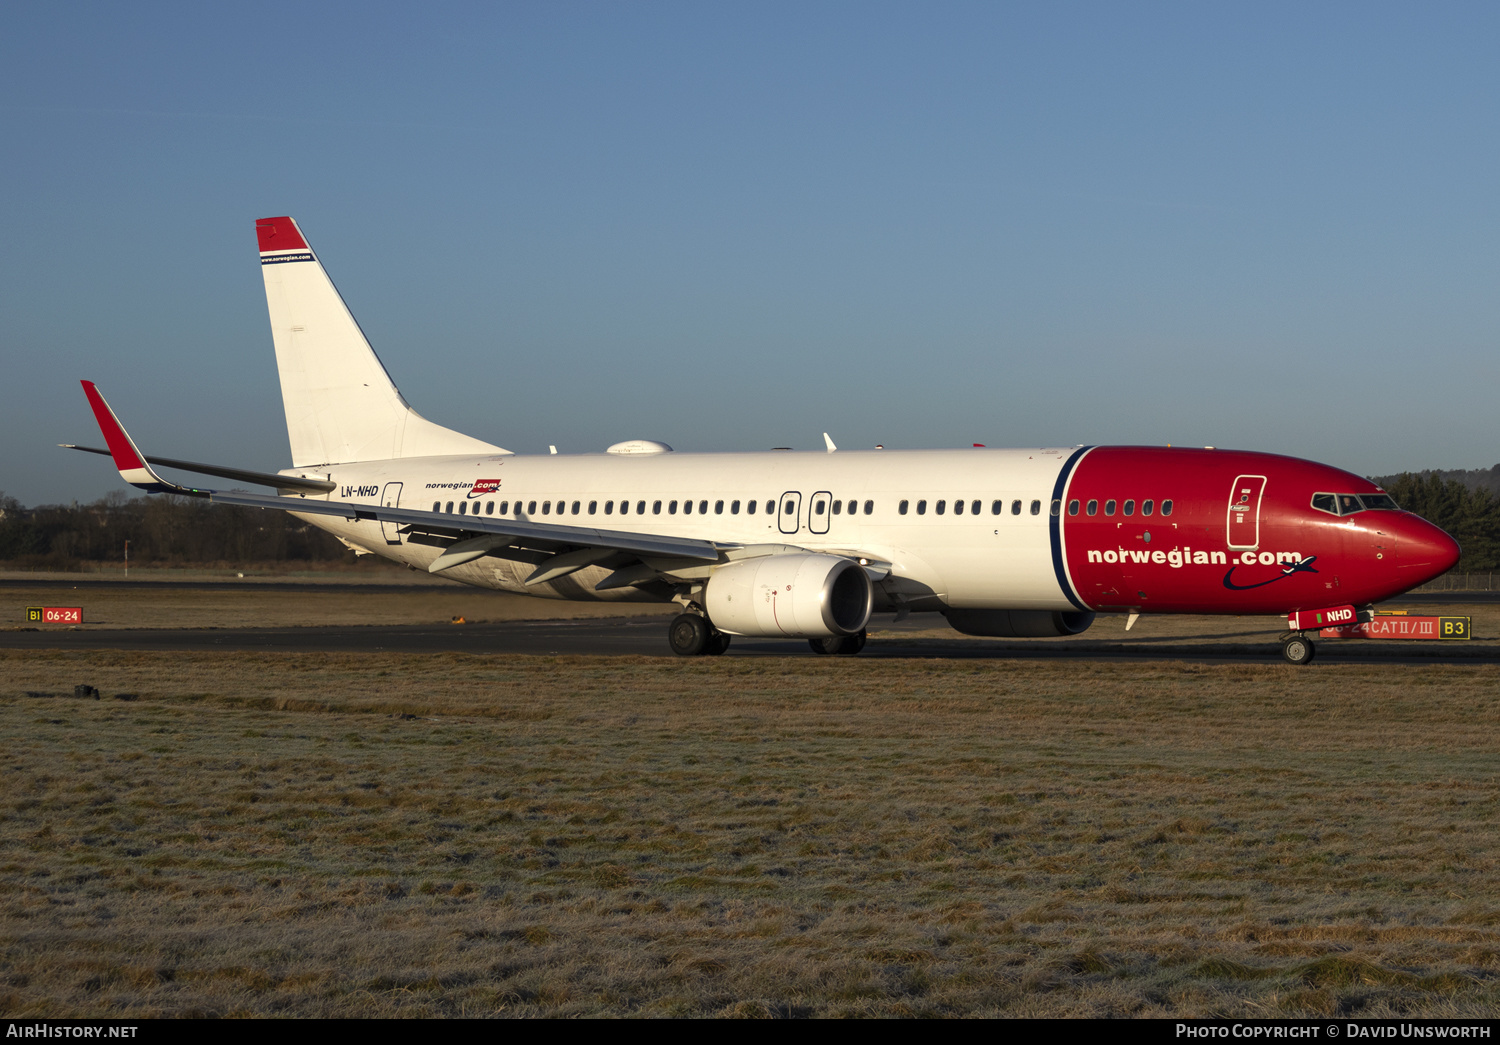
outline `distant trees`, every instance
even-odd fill
[[[1408,473],[1376,479],[1401,507],[1430,521],[1452,535],[1461,546],[1463,555],[1454,572],[1465,573],[1488,572],[1500,568],[1500,498],[1487,486],[1472,487],[1456,479],[1446,478],[1440,471],[1418,474]]]
[[[119,491],[89,505],[53,506],[26,509],[0,492],[0,560],[13,565],[72,570],[89,563],[122,563],[127,540],[132,564],[145,565],[272,562],[277,561],[335,562],[351,558],[351,552],[334,537],[283,512],[212,504],[201,499],[160,495],[132,498]]]

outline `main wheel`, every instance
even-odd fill
[[[809,639],[809,646],[817,654],[854,655],[859,653],[864,647],[867,637],[867,632],[863,630],[855,635],[843,636],[837,636]]]
[[[1306,665],[1314,659],[1316,650],[1314,642],[1302,635],[1294,635],[1282,642],[1282,654],[1286,661],[1295,665]]]
[[[669,627],[669,643],[674,653],[680,656],[695,656],[704,653],[711,639],[711,631],[707,619],[696,614],[684,613],[674,618]]]
[[[730,647],[731,635],[722,632],[714,631],[711,636],[703,652],[707,655],[722,655]]]

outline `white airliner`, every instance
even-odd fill
[[[1326,466],[1276,455],[1158,447],[1072,447],[914,451],[827,449],[819,452],[679,453],[659,442],[638,438],[593,454],[524,456],[435,424],[408,406],[292,218],[258,220],[256,228],[294,466],[272,474],[144,455],[90,381],[83,384],[110,454],[125,480],[141,489],[209,497],[215,502],[287,510],[360,549],[475,586],[573,600],[677,601],[684,609],[669,626],[669,643],[679,655],[723,653],[733,635],[805,638],[821,653],[858,653],[872,613],[940,612],[960,632],[993,636],[1066,635],[1087,629],[1096,613],[1293,613],[1287,659],[1305,664],[1314,648],[1296,626],[1311,611],[1358,612],[1448,570],[1459,548],[1443,531],[1403,511],[1366,479]],[[276,488],[277,497],[200,489],[165,481],[152,464]]]

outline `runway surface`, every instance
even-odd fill
[[[0,649],[117,650],[153,652],[198,651],[447,653],[672,657],[666,641],[667,615],[448,624],[387,624],[278,627],[112,628],[69,629],[53,627],[0,630]],[[871,620],[872,637],[860,657],[934,657],[948,659],[1059,659],[1120,660],[1161,659],[1224,663],[1279,662],[1280,634],[1258,622],[1249,630],[1213,634],[1153,636],[1145,626],[1126,638],[1116,630],[1106,637],[1097,628],[1076,638],[1034,640],[976,639],[949,632],[936,614],[918,614],[897,625],[888,618]],[[1492,642],[1387,642],[1319,641],[1316,663],[1486,664],[1500,662],[1500,645]],[[42,580],[0,579],[0,588],[117,589],[123,586],[199,590],[243,590],[248,582],[236,580],[184,582],[67,579]],[[430,585],[262,581],[254,587],[278,592],[415,593],[434,590]],[[727,656],[815,656],[805,640],[734,639]],[[1404,595],[1399,604],[1488,605],[1500,601],[1500,592],[1444,592]]]
[[[666,621],[660,617],[435,625],[214,629],[161,629],[0,631],[0,649],[118,650],[158,652],[199,651],[444,653],[671,657],[666,640]],[[929,632],[937,622],[922,621],[880,625],[860,657],[916,657],[952,659],[1163,659],[1214,662],[1269,662],[1279,660],[1278,635],[1262,630],[1201,639],[1134,637],[1126,641],[1092,640],[1085,637],[1051,640],[995,640],[906,636],[902,631]],[[1500,663],[1500,649],[1489,643],[1319,642],[1317,662],[1446,663]],[[726,656],[815,656],[805,640],[735,639]]]

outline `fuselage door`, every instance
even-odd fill
[[[380,502],[381,507],[394,508],[398,507],[402,486],[402,482],[389,482],[384,486]],[[381,530],[387,544],[396,545],[401,543],[398,528],[399,524],[391,522],[381,522]]]
[[[1265,476],[1243,475],[1236,478],[1230,493],[1227,515],[1227,545],[1233,549],[1257,549],[1259,542],[1259,519],[1262,496],[1267,480]]]
[[[825,534],[829,531],[832,499],[830,492],[821,491],[811,495],[808,525],[811,532],[815,534]]]
[[[787,534],[793,534],[798,531],[801,500],[801,492],[793,491],[788,491],[781,496],[779,504],[778,517],[780,532]]]

